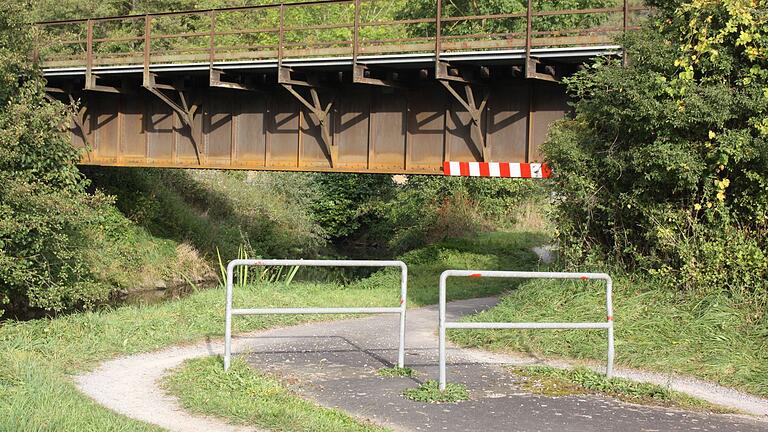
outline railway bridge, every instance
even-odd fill
[[[451,3],[435,0],[432,16],[407,16],[390,10],[393,2],[378,0],[323,0],[306,2],[85,19],[39,23],[39,51],[34,54],[48,82],[48,96],[67,102],[79,102],[70,130],[73,145],[84,148],[82,165],[416,174],[449,174],[547,177],[548,169],[540,164],[539,150],[550,124],[568,113],[567,97],[560,80],[597,56],[621,56],[621,48],[613,43],[617,35],[632,29],[646,12],[637,1],[619,0],[609,6],[563,9],[557,0],[521,1],[521,9],[482,15],[464,14]]]

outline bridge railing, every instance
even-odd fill
[[[45,68],[90,68],[110,66],[167,64],[172,63],[214,63],[231,61],[284,60],[325,57],[359,57],[392,54],[427,53],[437,57],[447,52],[489,50],[524,50],[529,53],[536,48],[601,45],[610,43],[617,34],[636,28],[637,19],[645,10],[639,0],[584,0],[583,4],[599,4],[605,7],[560,8],[557,0],[521,2],[518,10],[471,14],[444,0],[423,0],[410,3],[406,10],[393,10],[393,2],[382,0],[319,0],[306,2],[241,7],[47,22],[40,23],[39,57]]]

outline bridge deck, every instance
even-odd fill
[[[170,63],[159,62],[149,65],[149,71],[156,73],[191,73],[198,72],[207,73],[211,67],[217,69],[235,71],[275,71],[279,66],[278,58],[261,60],[239,61],[218,61],[211,64],[207,61]],[[531,55],[540,59],[569,63],[581,63],[597,56],[611,56],[619,54],[621,50],[620,45],[589,45],[583,46],[556,48],[532,48]],[[475,51],[445,52],[439,58],[444,61],[483,65],[522,65],[526,57],[526,49]],[[432,67],[436,60],[434,53],[367,55],[358,57],[356,62],[369,66],[384,66],[402,68],[413,68]],[[354,60],[352,56],[334,56],[332,57],[300,58],[287,58],[282,61],[283,66],[302,68],[352,68]],[[43,70],[44,75],[48,77],[69,77],[84,76],[88,69],[84,66],[63,67],[55,62],[45,62]],[[103,75],[128,74],[139,74],[144,72],[144,66],[140,61],[133,64],[94,66],[91,73]]]

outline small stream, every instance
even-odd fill
[[[205,280],[191,283],[185,281],[154,288],[139,289],[116,295],[111,302],[112,305],[120,306],[125,305],[149,305],[179,299],[198,291],[218,287],[220,283],[218,277],[214,276]],[[293,280],[295,282],[306,281],[310,282],[347,284],[360,279],[366,278],[379,269],[373,268],[341,268],[301,267]],[[387,260],[396,258],[383,248],[361,243],[346,242],[338,245],[331,245],[318,259],[376,259]]]
[[[131,305],[148,305],[155,304],[171,300],[177,300],[198,291],[217,287],[219,283],[218,279],[215,277],[192,283],[186,281],[172,284],[162,287],[135,290],[119,294],[110,302],[115,306]]]

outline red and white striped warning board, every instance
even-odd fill
[[[460,162],[446,161],[444,164],[444,174],[448,176],[479,177],[522,178],[549,178],[551,175],[551,171],[547,164],[533,163],[513,163],[491,162]]]

